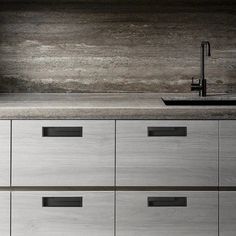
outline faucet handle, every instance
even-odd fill
[[[192,77],[192,81],[191,85],[200,85],[200,79],[196,80],[199,81],[197,83],[193,81],[195,81],[195,79],[196,78]]]
[[[192,83],[190,84],[194,84],[194,77],[192,77]]]
[[[199,78],[198,81],[199,82],[194,82],[195,78],[193,77],[192,76],[191,90],[192,91],[200,91],[201,89],[201,83]]]

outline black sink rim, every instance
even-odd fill
[[[192,98],[188,99],[180,99],[182,98],[176,99],[168,99],[162,98],[162,102],[163,101],[165,105],[170,106],[236,106],[236,99],[196,99]]]

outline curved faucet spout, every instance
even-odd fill
[[[206,45],[207,52],[206,56],[210,57],[211,55],[211,47],[209,41],[202,41],[201,43],[201,47],[202,47],[204,51]]]

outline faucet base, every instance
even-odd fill
[[[200,82],[202,82],[201,86],[202,88],[200,92],[202,97],[206,97],[207,95],[207,83],[206,79],[204,79]]]

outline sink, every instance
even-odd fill
[[[167,105],[172,106],[170,105],[177,106],[220,106],[235,106],[236,104],[236,97],[224,97],[216,96],[218,97],[212,96],[208,96],[210,97],[162,97],[163,102]]]

